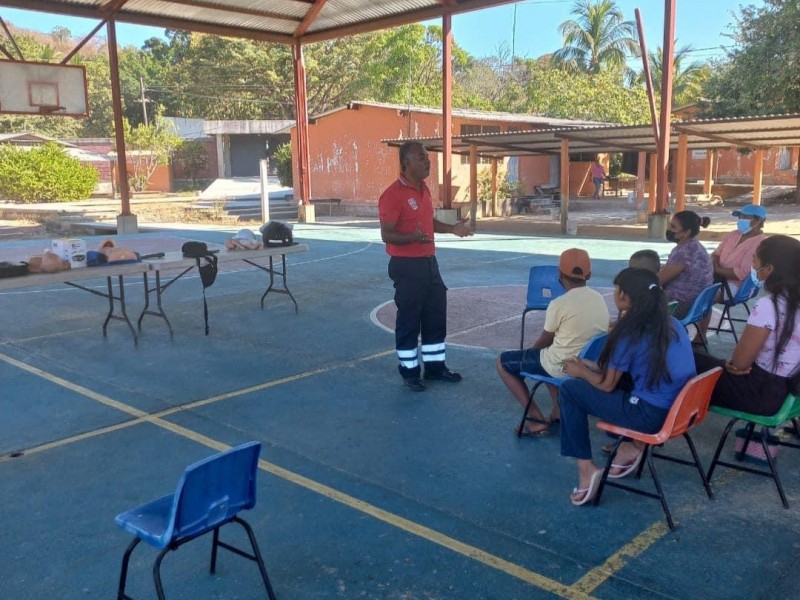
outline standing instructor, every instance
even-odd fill
[[[390,256],[388,273],[394,284],[397,310],[395,332],[399,369],[405,385],[415,392],[425,391],[425,387],[421,380],[419,337],[421,332],[421,359],[425,366],[424,376],[425,380],[439,380],[453,383],[461,381],[461,375],[449,370],[445,363],[446,314],[447,311],[446,288],[441,278],[435,254],[434,233],[450,233],[462,237],[473,234],[463,220],[451,225],[435,220],[430,192],[424,181],[430,173],[430,161],[424,146],[418,142],[408,141],[401,146],[399,152],[401,175],[382,194],[379,201],[379,215],[382,239]]]

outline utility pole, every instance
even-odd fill
[[[140,94],[143,112],[144,124],[147,128],[148,124],[148,118],[146,105],[147,101],[145,97],[145,89],[142,76],[140,79]]]

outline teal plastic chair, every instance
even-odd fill
[[[158,600],[165,600],[160,571],[161,563],[166,554],[203,535],[213,532],[210,572],[215,573],[218,548],[222,548],[257,563],[270,600],[276,600],[252,527],[237,515],[240,511],[254,508],[256,501],[256,477],[261,443],[250,442],[223,452],[213,455],[186,468],[174,493],[142,505],[118,515],[115,520],[118,525],[135,536],[123,557],[117,600],[134,600],[125,591],[128,567],[131,554],[142,539],[160,551],[154,563],[153,574]],[[219,540],[219,529],[233,521],[245,528],[253,554]]]
[[[522,320],[520,342],[520,349],[524,349],[525,319],[528,312],[536,310],[546,310],[553,299],[564,294],[565,290],[559,280],[558,266],[546,265],[530,267],[526,301],[526,306],[522,314]]]
[[[723,309],[719,322],[714,330],[718,334],[721,332],[727,332],[732,333],[735,341],[738,342],[738,337],[734,323],[746,322],[747,319],[734,318],[731,314],[731,309],[741,304],[749,317],[750,312],[748,301],[755,297],[759,292],[761,288],[754,283],[751,277],[747,276],[742,282],[737,290],[736,294],[731,297],[730,290],[727,283],[722,287],[724,300],[722,301]],[[728,322],[728,328],[722,329],[724,322]]]
[[[686,328],[690,325],[695,325],[703,347],[707,353],[708,351],[706,337],[703,333],[698,325],[711,311],[713,307],[715,298],[721,287],[721,283],[716,283],[703,289],[695,300],[686,316],[680,320],[681,324]]]
[[[522,437],[526,422],[534,419],[528,416],[528,412],[533,401],[534,395],[538,388],[543,384],[549,384],[559,388],[569,377],[556,378],[523,372],[519,374],[535,383],[534,384],[529,394],[529,398],[523,413],[517,432],[517,437]],[[608,336],[607,332],[597,335],[590,339],[581,351],[579,357],[584,358],[588,360],[597,361]]]
[[[769,430],[788,421],[792,421],[796,433],[800,431],[796,420],[800,415],[800,396],[789,394],[778,412],[771,416],[757,415],[712,405],[709,411],[731,418],[719,442],[713,459],[710,465],[707,478],[710,481],[717,465],[772,478],[775,483],[784,508],[789,507],[775,463],[768,449]],[[745,440],[741,451],[736,454],[737,463],[726,462],[719,458],[727,438],[735,424],[739,420],[746,421]],[[761,441],[768,465],[769,471],[754,468],[741,464],[748,446],[751,442],[756,424],[761,426]],[[771,443],[800,449],[800,444],[780,440]]]

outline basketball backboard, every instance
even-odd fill
[[[0,64],[0,113],[48,115],[55,115],[77,117],[84,117],[88,115],[88,103],[85,68],[81,66],[2,60]]]

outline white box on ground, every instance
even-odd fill
[[[51,240],[51,251],[63,259],[69,261],[72,268],[87,267],[87,249],[85,240],[77,238],[59,238]]]

